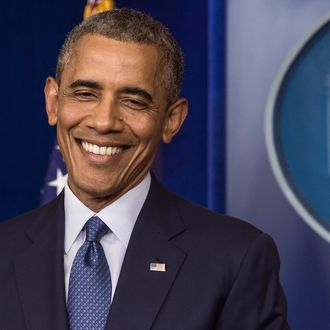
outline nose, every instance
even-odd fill
[[[124,127],[123,119],[121,115],[121,111],[119,105],[112,101],[102,100],[98,105],[93,108],[86,120],[86,125],[90,128],[94,129],[101,134],[105,134],[111,132],[116,132],[114,131],[120,132]]]

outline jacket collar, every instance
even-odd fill
[[[30,215],[31,226],[26,230],[27,246],[24,252],[15,258],[14,264],[17,286],[21,298],[22,306],[27,328],[32,330],[37,329],[67,329],[67,319],[65,302],[64,279],[63,251],[64,229],[64,218],[63,193],[52,202],[44,206],[37,212],[32,212]]]

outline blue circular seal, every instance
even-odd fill
[[[291,204],[299,214],[317,233],[330,243],[330,15],[317,24],[303,41],[292,50],[274,82],[268,99],[265,122],[267,151],[274,174],[283,192]]]

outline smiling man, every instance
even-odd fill
[[[167,191],[150,172],[160,142],[169,143],[179,130],[187,114],[187,100],[180,97],[183,68],[182,53],[169,31],[158,22],[143,13],[127,9],[117,9],[94,16],[77,26],[69,33],[59,55],[56,76],[47,78],[45,88],[46,106],[49,124],[56,126],[59,145],[68,169],[68,182],[63,192],[51,203],[0,225],[0,329],[104,329],[133,330],[160,329],[164,330],[225,329],[288,329],[285,297],[279,281],[279,260],[275,245],[270,237],[243,221],[215,214]]]
[[[176,96],[174,100],[165,87],[167,82],[163,82],[162,59],[157,49],[154,45],[120,41],[103,36],[89,33],[82,36],[77,40],[71,58],[65,68],[59,70],[57,82],[52,78],[47,79],[45,90],[49,123],[57,126],[58,141],[67,166],[69,175],[68,179],[70,189],[88,207],[97,212],[140,183],[146,176],[150,169],[161,139],[168,144],[179,129],[187,113],[187,101]]]

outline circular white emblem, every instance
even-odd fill
[[[274,174],[284,194],[294,208],[308,225],[330,243],[330,14],[318,23],[308,35],[289,55],[273,84],[267,104],[265,122],[267,151]]]

